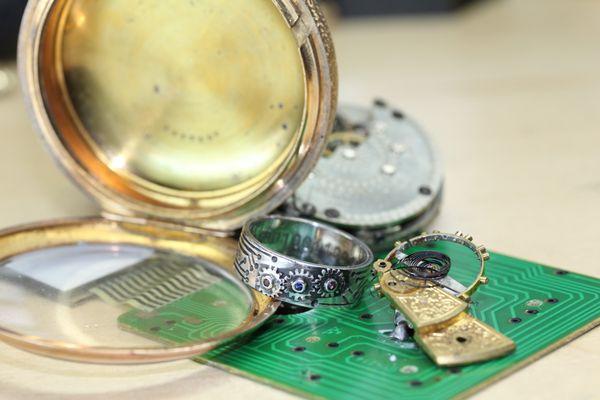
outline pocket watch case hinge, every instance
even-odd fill
[[[290,28],[293,32],[299,45],[302,46],[307,41],[310,34],[315,27],[307,10],[303,12],[295,1],[291,0],[274,0],[284,17]]]

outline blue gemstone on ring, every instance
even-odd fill
[[[292,284],[292,290],[297,293],[301,293],[305,291],[306,287],[306,282],[301,278],[297,278]]]

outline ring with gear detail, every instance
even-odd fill
[[[371,251],[366,244],[349,234],[319,222],[298,218],[278,216],[258,217],[247,222],[242,231],[234,265],[243,282],[266,295],[283,302],[305,307],[353,305],[359,301],[368,282],[373,256]]]

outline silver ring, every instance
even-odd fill
[[[360,298],[369,278],[373,255],[368,246],[354,236],[325,224],[300,218],[277,216],[268,216],[252,219],[245,224],[240,237],[238,250],[234,264],[237,272],[246,284],[266,295],[284,302],[307,307],[346,305],[355,304]]]

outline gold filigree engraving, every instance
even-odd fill
[[[467,313],[469,304],[459,296],[453,296],[431,281],[414,278],[391,268],[390,256],[384,260],[375,261],[374,268],[379,274],[379,282],[376,288],[392,302],[393,307],[402,313],[415,330],[414,337],[417,342],[436,364],[443,366],[461,365],[485,361],[503,356],[513,351],[516,347],[513,341]]]
[[[451,324],[428,333],[419,334],[414,337],[427,354],[439,365],[451,366],[467,364],[490,360],[512,352],[516,347],[514,342],[494,329],[466,313],[462,313],[456,321]]]
[[[436,287],[422,287],[422,283],[417,280],[390,271],[382,275],[380,283],[385,295],[403,312],[416,329],[429,327],[433,325],[440,324],[457,316],[467,308],[467,303],[445,292],[441,289]]]

